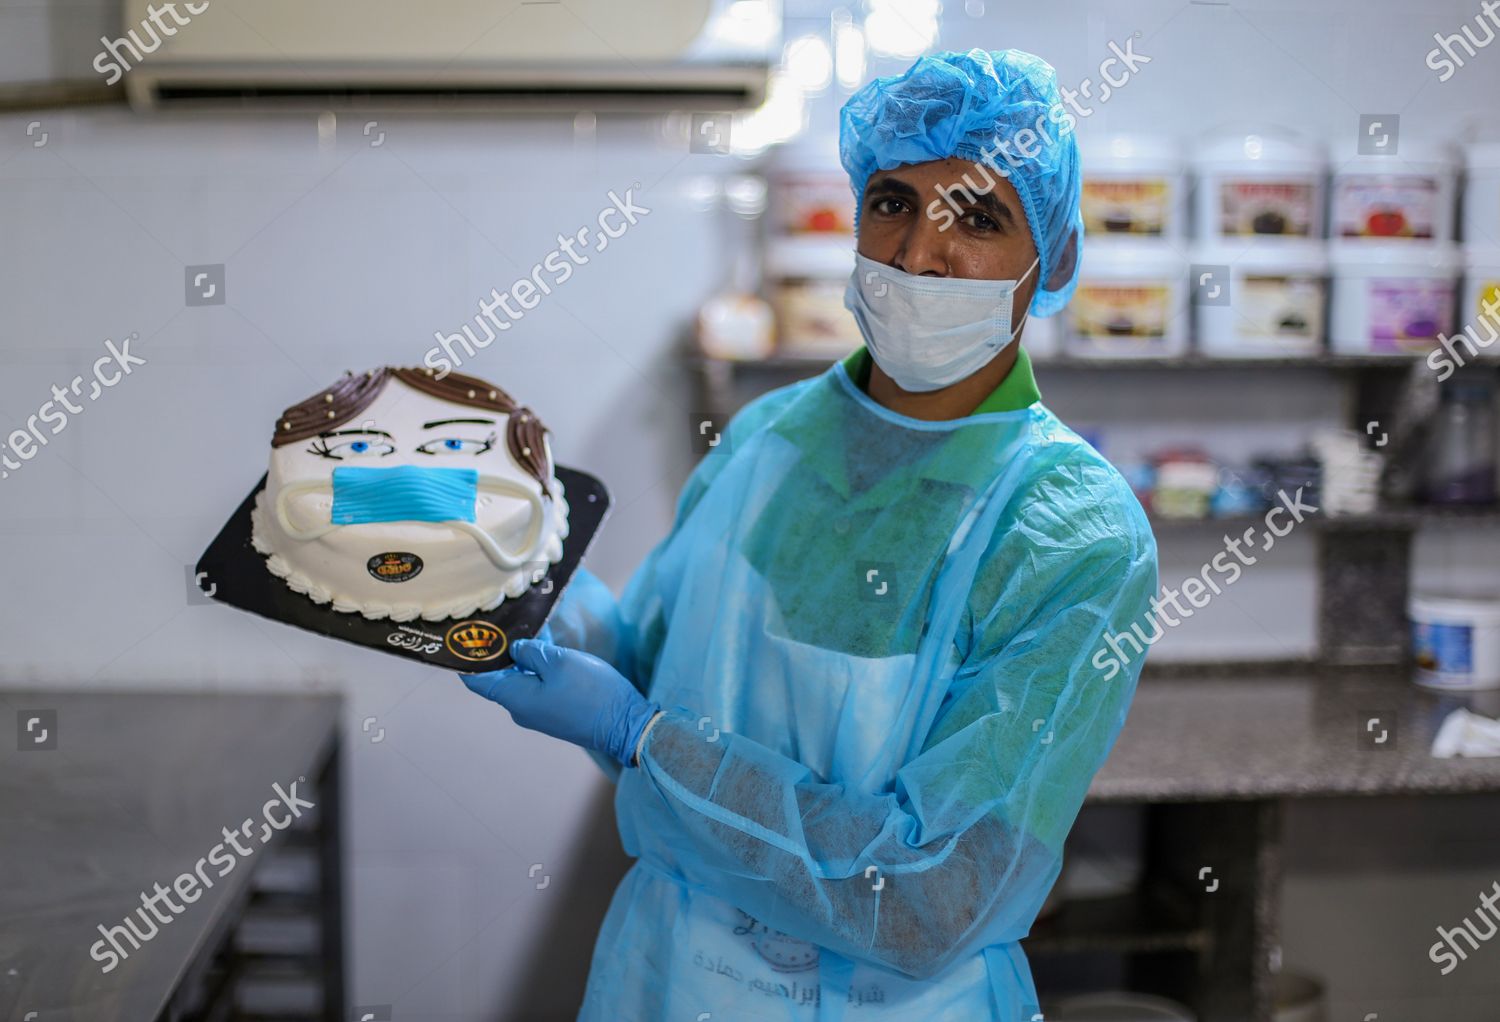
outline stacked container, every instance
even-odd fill
[[[770,175],[771,226],[765,245],[765,273],[768,296],[775,311],[779,352],[812,357],[840,357],[863,342],[853,318],[843,306],[844,290],[855,265],[853,221],[855,201],[850,192],[848,177],[839,164],[836,142],[831,138],[809,139],[780,151]]]
[[[777,326],[777,349],[782,354],[835,358],[851,351],[864,342],[855,321],[844,305],[845,288],[855,266],[853,238],[779,235],[767,239],[764,264]]]
[[[1143,135],[1111,137],[1084,149],[1081,206],[1086,231],[1078,287],[1068,308],[1066,351],[1082,358],[1161,357],[1183,355],[1189,347],[1189,321],[1187,313],[1187,261],[1183,254],[1187,235],[1187,184],[1184,161],[1174,140]]]
[[[1464,284],[1459,308],[1458,329],[1468,331],[1480,358],[1500,356],[1500,306],[1500,141],[1468,145],[1465,155],[1467,178],[1464,196],[1464,216],[1463,220]]]
[[[1341,354],[1398,356],[1429,353],[1443,336],[1453,334],[1453,310],[1460,267],[1459,255],[1452,244],[1375,241],[1336,244],[1333,251],[1334,295],[1332,314],[1333,350]]]
[[[1341,354],[1406,356],[1426,353],[1454,330],[1453,311],[1462,263],[1453,241],[1457,167],[1452,151],[1438,144],[1401,140],[1390,156],[1346,153],[1334,176],[1330,225],[1333,238],[1330,251],[1334,279],[1331,318],[1331,348]]]
[[[1275,130],[1212,136],[1195,152],[1194,165],[1197,175],[1193,264],[1198,278],[1188,283],[1193,290],[1196,329],[1202,353],[1210,357],[1312,357],[1323,351],[1326,319],[1328,264],[1323,231],[1325,198],[1326,157],[1321,147]]]

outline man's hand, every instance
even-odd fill
[[[470,690],[505,707],[519,725],[613,757],[624,766],[630,766],[639,737],[661,707],[645,699],[625,677],[604,660],[579,650],[562,647],[538,638],[516,641],[511,648],[515,666],[496,672],[460,676]]]

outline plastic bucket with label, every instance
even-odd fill
[[[1185,163],[1178,144],[1170,138],[1150,135],[1119,135],[1083,145],[1082,165],[1081,210],[1089,242],[1150,238],[1182,239],[1187,237],[1187,184]]]
[[[1400,140],[1399,155],[1351,155],[1340,164],[1333,178],[1329,236],[1336,239],[1353,239],[1452,242],[1454,229],[1458,165],[1454,152],[1442,144]]]
[[[1465,149],[1466,179],[1463,204],[1463,241],[1469,245],[1481,247],[1500,247],[1500,142],[1473,143]]]
[[[1322,352],[1324,346],[1329,267],[1324,244],[1315,241],[1287,242],[1269,246],[1200,246],[1194,250],[1192,264],[1203,281],[1190,281],[1195,296],[1194,307],[1200,352],[1209,357],[1312,357]],[[1221,282],[1211,277],[1227,271],[1227,279]]]
[[[1461,691],[1500,688],[1500,598],[1468,595],[1414,594],[1410,601],[1409,609],[1417,683],[1426,687]]]
[[[850,194],[848,177],[839,164],[837,140],[830,137],[813,137],[802,139],[777,153],[769,171],[771,223],[777,232],[788,235],[830,235],[852,238],[856,201]]]
[[[1085,244],[1077,289],[1068,309],[1067,353],[1082,358],[1158,357],[1183,355],[1187,350],[1189,330],[1186,289],[1187,261],[1165,243],[1122,242],[1107,244]]]
[[[1321,146],[1279,133],[1270,131],[1217,137],[1202,146],[1193,158],[1198,179],[1195,202],[1195,235],[1201,242],[1255,238],[1317,239],[1323,237],[1326,156]]]
[[[1329,333],[1331,350],[1341,354],[1406,356],[1428,352],[1437,345],[1439,335],[1451,335],[1454,330],[1454,309],[1461,262],[1455,245],[1416,245],[1387,241],[1335,243],[1328,246],[1333,277]]]
[[[832,358],[850,351],[864,342],[856,323],[844,306],[844,292],[855,263],[852,245],[835,237],[774,237],[767,245],[764,263],[768,296],[775,311],[779,351],[785,353]]]
[[[1500,247],[1490,248],[1466,247],[1464,253],[1464,282],[1459,310],[1458,329],[1467,330],[1471,338],[1481,342],[1475,345],[1477,357],[1500,357],[1500,327]]]

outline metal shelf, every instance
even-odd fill
[[[1065,901],[1056,912],[1036,922],[1022,944],[1027,954],[1065,954],[1089,952],[1107,952],[1129,954],[1180,951],[1201,951],[1209,946],[1212,936],[1209,927],[1195,920],[1191,906],[1180,897],[1159,890],[1154,892],[1137,891],[1105,898]]]
[[[1033,365],[1039,371],[1095,371],[1138,370],[1205,371],[1259,369],[1266,370],[1284,370],[1363,371],[1367,370],[1404,371],[1422,362],[1425,356],[1360,356],[1325,354],[1312,357],[1212,358],[1196,355],[1168,357],[1090,358],[1065,357],[1033,358]],[[817,372],[840,360],[844,355],[816,355],[777,353],[762,359],[719,359],[697,355],[689,356],[689,363],[705,371],[792,372]],[[1479,360],[1470,364],[1500,369],[1500,359]]]
[[[1421,506],[1387,508],[1365,515],[1331,516],[1316,516],[1320,526],[1330,529],[1413,529],[1426,526],[1477,525],[1482,526],[1500,525],[1500,508],[1494,505],[1473,507],[1425,505]]]
[[[1382,508],[1369,514],[1336,515],[1318,514],[1309,516],[1305,522],[1316,528],[1331,530],[1403,530],[1429,526],[1448,526],[1461,525],[1500,526],[1500,505],[1466,507],[1422,506]],[[1263,524],[1266,512],[1196,518],[1150,515],[1149,520],[1154,530],[1189,530],[1201,527],[1236,529]]]
[[[1064,357],[1032,360],[1038,371],[1053,370],[1069,371],[1122,370],[1217,371],[1230,370],[1303,370],[1312,369],[1335,372],[1377,370],[1400,372],[1420,363],[1425,356],[1358,356],[1325,354],[1311,357],[1214,358],[1197,355],[1170,357],[1092,358]]]

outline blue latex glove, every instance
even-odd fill
[[[512,644],[511,650],[515,665],[497,672],[460,676],[470,690],[507,708],[517,724],[613,757],[623,765],[629,767],[642,732],[661,707],[645,699],[623,675],[607,662],[591,654],[538,639],[524,639]]]

